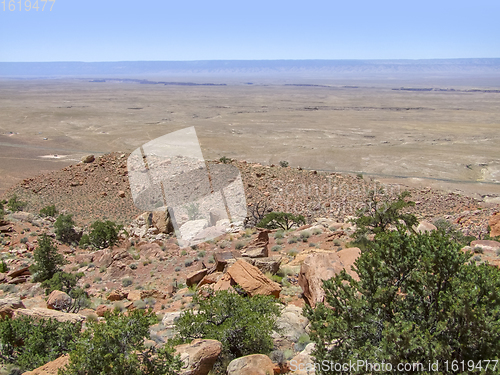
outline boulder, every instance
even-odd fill
[[[241,253],[242,257],[257,258],[269,257],[269,251],[268,247],[269,241],[269,230],[261,230],[258,235],[257,238],[249,242],[243,249]]]
[[[201,219],[197,220],[192,220],[188,221],[182,225],[180,226],[179,231],[181,236],[183,240],[189,241],[196,237],[196,235],[208,226],[208,221],[205,219]]]
[[[152,225],[156,227],[160,233],[171,234],[169,233],[174,233],[174,227],[168,211],[156,211],[152,213],[151,221]]]
[[[256,267],[241,259],[238,259],[232,266],[228,268],[227,273],[235,283],[242,287],[251,297],[258,294],[263,295],[272,295],[278,299],[281,291],[281,286],[268,278]]]
[[[282,257],[267,257],[263,258],[244,258],[247,262],[253,265],[259,269],[263,273],[269,272],[272,274],[276,274],[279,270],[282,261]]]
[[[215,272],[211,274],[208,274],[205,276],[203,278],[198,284],[198,287],[200,287],[207,284],[214,284],[218,282],[219,280],[223,275],[223,273],[221,272]]]
[[[47,308],[49,309],[61,311],[66,310],[70,308],[72,304],[72,299],[67,293],[57,290],[53,290],[48,297],[47,304]]]
[[[337,252],[323,252],[310,254],[304,261],[301,266],[298,281],[303,291],[303,295],[306,302],[313,307],[318,303],[324,301],[324,292],[322,288],[322,280],[328,280],[345,269],[353,278],[358,279],[357,274],[350,269],[354,262],[359,256],[361,252],[359,248],[348,248]]]
[[[254,354],[235,359],[228,364],[227,371],[227,375],[274,375],[274,365],[272,361],[268,356],[261,354]]]
[[[302,308],[292,305],[288,305],[282,310],[282,314],[277,320],[277,325],[280,331],[280,335],[290,341],[295,343],[299,341],[300,336],[306,334],[306,328],[309,323],[308,319],[302,315]]]
[[[290,368],[294,375],[311,375],[315,374],[315,359],[311,355],[315,347],[315,343],[311,343],[306,346],[306,348],[290,360]]]
[[[57,375],[59,369],[63,369],[65,367],[69,364],[69,355],[63,355],[55,360],[47,363],[40,367],[31,371],[25,372],[22,374],[27,375]]]
[[[96,308],[95,313],[98,317],[104,317],[105,315],[105,313],[112,311],[112,307],[107,305],[100,305]]]
[[[222,344],[216,340],[211,340],[197,339],[188,344],[179,345],[175,347],[176,354],[180,354],[182,365],[180,375],[207,375],[212,368],[222,350]]]
[[[14,312],[14,310],[20,309],[24,309],[25,307],[23,303],[20,298],[16,297],[10,297],[8,298],[0,299],[0,319],[5,317],[7,316],[12,317]]]
[[[114,290],[116,291],[112,291],[107,298],[107,300],[112,301],[120,301],[128,298],[129,292],[124,291],[120,290]]]
[[[239,251],[235,250],[234,251],[230,251],[216,252],[214,256],[216,264],[216,271],[221,272],[223,272],[229,264],[233,264],[237,260],[236,259],[241,257],[241,253]]]
[[[43,308],[35,308],[29,309],[18,309],[14,311],[14,317],[21,316],[25,316],[32,317],[36,319],[54,319],[60,322],[70,322],[74,323],[81,322],[85,320],[85,316],[78,314],[70,313],[66,313],[54,310]]]
[[[82,156],[81,161],[84,163],[91,163],[95,160],[95,156],[93,155],[87,155],[83,157]]]
[[[417,225],[419,226],[414,227],[415,231],[420,234],[427,233],[437,230],[437,227],[431,223],[427,221],[423,220]]]
[[[500,249],[500,242],[491,240],[475,240],[470,243],[470,247],[475,248],[479,247],[483,249],[484,250],[496,251],[496,250]]]
[[[225,290],[234,290],[232,287],[236,284],[229,274],[224,274],[224,275],[220,277],[218,281],[214,284],[211,285],[214,291]]]
[[[495,237],[500,236],[500,212],[495,212],[490,218],[488,224],[490,228],[490,237]]]
[[[196,285],[207,275],[208,271],[207,269],[203,269],[201,270],[195,271],[187,275],[186,280],[186,285],[189,287]]]
[[[29,270],[29,266],[22,266],[24,267],[19,267],[7,273],[7,276],[11,278],[15,278],[21,276],[30,276],[31,274],[31,272]]]

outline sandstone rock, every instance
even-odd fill
[[[66,293],[58,290],[53,290],[48,297],[47,304],[47,308],[49,309],[56,310],[60,311],[69,309],[71,306],[72,302],[72,298]]]
[[[53,361],[49,362],[42,366],[38,368],[28,372],[22,373],[25,375],[57,375],[59,369],[63,369],[65,367],[69,364],[69,355],[65,355],[60,357]]]
[[[473,241],[470,243],[470,247],[475,248],[480,247],[484,250],[497,251],[495,250],[500,249],[500,242],[496,241],[488,240],[475,240],[477,241]]]
[[[52,318],[60,322],[70,322],[75,323],[80,322],[85,320],[85,316],[81,315],[82,314],[64,313],[59,311],[42,308],[33,308],[31,309],[18,309],[14,311],[14,317],[19,316],[27,316],[32,317],[36,319],[48,319]]]
[[[221,272],[223,272],[229,263],[233,264],[237,260],[236,259],[241,257],[241,253],[239,251],[235,250],[233,251],[216,252],[214,256],[216,264],[216,271]]]
[[[280,285],[266,277],[259,269],[243,260],[238,259],[232,266],[228,268],[227,273],[235,283],[242,287],[251,297],[258,294],[265,295],[272,295],[278,299],[281,291]]]
[[[427,221],[423,220],[424,221],[421,221],[415,229],[416,232],[420,234],[437,230],[436,226],[431,223]]]
[[[196,339],[189,344],[180,345],[175,347],[176,353],[180,354],[183,365],[180,374],[183,375],[207,375],[212,368],[222,350],[222,345],[219,341],[213,340]]]
[[[238,358],[230,362],[227,368],[227,375],[274,375],[274,367],[273,363],[270,358],[265,355],[261,354],[255,354],[247,356]]]
[[[247,262],[253,265],[259,269],[264,274],[268,272],[272,274],[276,274],[280,267],[282,261],[282,257],[266,257],[262,258],[244,258]]]
[[[163,316],[162,323],[167,329],[170,328],[174,328],[176,320],[180,317],[181,313],[181,311],[177,311],[175,312],[168,312]]]
[[[500,212],[495,212],[490,218],[488,222],[488,224],[490,227],[490,237],[495,237],[500,236]]]
[[[269,241],[269,230],[261,230],[257,238],[249,242],[243,249],[241,254],[243,257],[256,258],[269,257],[269,251],[268,247]]]
[[[84,163],[91,163],[95,160],[95,156],[93,155],[89,155],[82,157],[81,161]]]
[[[186,276],[186,285],[189,287],[196,285],[207,275],[208,271],[207,269],[203,269],[201,270],[195,271]]]
[[[144,299],[149,298],[161,299],[165,299],[166,297],[165,293],[152,289],[154,290],[133,290],[129,292],[128,293],[127,299],[130,301],[135,301]]]
[[[23,303],[20,298],[16,297],[10,297],[8,298],[0,299],[0,318],[4,318],[6,316],[12,317],[13,315],[14,310],[19,309],[24,309],[25,307]]]
[[[211,285],[211,286],[215,291],[224,290],[233,290],[232,286],[236,285],[236,283],[231,277],[229,274],[224,274],[216,283]]]
[[[104,317],[104,316],[106,312],[112,311],[112,307],[110,306],[104,305],[100,305],[96,308],[95,312],[98,317]]]
[[[223,275],[223,273],[221,272],[214,272],[214,273],[206,275],[198,284],[198,287],[209,284],[215,284]]]
[[[17,269],[11,271],[7,273],[7,276],[11,278],[15,278],[19,276],[27,276],[31,275],[31,272],[29,270],[29,266],[22,266],[24,267],[15,268]]]
[[[118,197],[123,198],[125,198],[126,195],[125,191],[120,190],[118,193]]]
[[[277,325],[280,330],[280,336],[281,336],[293,342],[297,342],[299,340],[300,336],[306,334],[306,328],[309,323],[308,319],[302,315],[302,308],[292,305],[288,305],[282,310],[282,314],[277,320]]]
[[[156,211],[152,213],[152,217],[151,221],[153,225],[157,228],[160,233],[171,234],[169,233],[174,233],[174,228],[168,211]]]
[[[182,225],[180,226],[179,231],[183,240],[189,241],[195,238],[197,234],[207,227],[209,222],[205,219],[200,219],[198,220],[192,220],[188,221]]]
[[[4,273],[0,273],[0,284],[5,283],[7,280],[7,275]]]
[[[314,307],[318,303],[324,301],[324,292],[322,288],[322,280],[326,280],[331,278],[337,274],[344,268],[352,277],[357,278],[357,274],[352,271],[351,267],[361,252],[359,248],[349,248],[336,252],[324,252],[311,254],[305,259],[301,267],[299,275],[298,282],[302,289],[304,297],[307,303]]]
[[[120,301],[124,299],[127,299],[129,294],[128,292],[120,290],[115,290],[117,291],[112,291],[107,298],[107,300],[112,301]]]
[[[312,375],[316,373],[314,366],[315,360],[311,354],[315,347],[315,343],[309,343],[305,349],[290,360],[290,368],[293,372],[293,374],[300,375]]]

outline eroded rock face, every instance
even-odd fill
[[[315,308],[316,304],[324,301],[324,292],[322,286],[322,280],[327,280],[339,273],[344,269],[353,277],[357,279],[357,274],[350,269],[356,259],[358,258],[361,252],[359,248],[348,248],[337,252],[324,252],[311,254],[306,258],[301,266],[298,282],[303,291],[304,298],[308,304]]]
[[[493,237],[500,236],[500,212],[495,212],[490,218],[488,224],[490,227],[490,237]]]
[[[53,290],[50,294],[47,301],[47,308],[53,310],[64,311],[70,308],[72,303],[72,299],[67,293],[57,290]]]
[[[183,364],[180,375],[207,375],[212,368],[222,350],[222,344],[216,340],[209,340],[197,339],[188,344],[179,345],[175,347],[177,354],[180,354]]]
[[[69,364],[69,355],[65,355],[60,357],[53,361],[49,362],[42,366],[32,371],[22,373],[25,375],[57,375],[59,369],[63,369],[65,367]]]
[[[78,314],[70,313],[66,313],[54,310],[43,308],[33,308],[31,309],[18,309],[14,311],[14,317],[19,316],[27,316],[32,317],[36,319],[48,319],[52,318],[60,322],[70,322],[75,323],[80,322],[85,320],[85,316]]]
[[[247,356],[238,358],[230,362],[227,368],[227,375],[274,375],[274,367],[273,363],[269,357],[265,355],[261,354],[255,354]]]
[[[281,286],[268,278],[256,267],[241,259],[238,259],[232,266],[228,268],[227,273],[235,283],[242,287],[250,296],[259,295],[271,295],[278,298],[281,291]]]
[[[25,307],[23,303],[20,298],[16,297],[10,297],[8,298],[0,299],[0,318],[3,318],[7,316],[12,317],[14,313],[14,310],[20,309],[24,309]]]

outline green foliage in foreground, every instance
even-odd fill
[[[350,361],[365,360],[371,363],[391,363],[394,369],[400,363],[425,363],[439,361],[441,373],[451,374],[468,373],[468,368],[463,372],[444,368],[444,361],[474,361],[499,359],[500,347],[500,269],[484,264],[477,266],[470,260],[471,254],[460,251],[461,246],[439,231],[420,235],[408,234],[404,230],[377,234],[354,264],[360,280],[356,281],[344,271],[330,280],[324,281],[327,305],[320,304],[314,309],[306,306],[305,315],[311,320],[311,336],[317,345],[314,355],[319,363],[324,360],[336,363],[346,363]],[[349,373],[364,374],[369,372],[363,367]],[[494,373],[491,366],[487,373]],[[332,373],[320,371],[316,374]]]
[[[6,201],[4,200],[0,200],[0,220],[4,218],[5,213],[4,208],[4,204],[6,204]]]
[[[283,230],[287,230],[291,229],[294,225],[299,226],[305,224],[305,218],[301,215],[294,215],[290,213],[276,212],[271,212],[265,216],[258,224],[257,222],[257,227],[271,229],[276,229],[280,228]]]
[[[441,231],[448,236],[453,240],[463,246],[467,246],[471,244],[469,243],[477,239],[473,236],[466,236],[454,225],[444,219],[439,219],[434,222],[434,224],[439,231]]]
[[[34,251],[34,263],[30,268],[31,273],[34,275],[34,281],[41,282],[51,279],[56,273],[61,271],[60,265],[66,264],[64,258],[58,251],[51,238],[44,234],[38,238],[38,246]]]
[[[113,247],[117,243],[119,238],[118,235],[122,227],[122,226],[108,220],[104,222],[97,219],[91,226],[91,232],[87,235],[83,235],[80,241],[80,247],[86,247],[90,245],[96,248],[102,249],[108,247]]]
[[[0,320],[0,363],[16,365],[22,370],[27,371],[32,370],[49,362],[70,351],[71,348],[80,333],[81,327],[81,323],[72,323],[68,322],[62,323],[55,320],[35,320],[29,317],[22,317],[14,319],[6,318]]]
[[[3,259],[2,259],[0,263],[0,273],[5,273],[9,271],[9,268]]]
[[[195,296],[193,301],[199,305],[197,314],[192,309],[184,311],[176,323],[179,341],[188,342],[197,338],[212,339],[220,341],[224,347],[222,355],[225,360],[230,360],[246,355],[259,353],[268,354],[273,348],[273,341],[271,337],[273,330],[277,330],[276,320],[280,313],[280,309],[274,297],[257,295],[253,297],[248,297],[226,291],[220,291],[215,293],[211,293],[206,297]]]
[[[39,211],[40,216],[47,217],[55,217],[58,213],[57,209],[56,209],[55,205],[50,205],[43,208]]]
[[[77,341],[74,349],[70,354],[70,364],[65,368],[59,370],[59,375],[99,375],[103,374],[110,375],[175,375],[179,373],[181,366],[180,358],[174,355],[174,349],[167,344],[160,349],[154,347],[146,348],[143,341],[149,337],[149,326],[156,323],[158,319],[152,311],[134,310],[125,315],[116,311],[106,314],[105,318],[106,322],[91,321],[87,323],[87,329],[82,333]]]

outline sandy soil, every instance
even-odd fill
[[[369,174],[379,178],[426,186],[434,185],[448,189],[493,196],[500,193],[500,132],[500,93],[464,91],[477,86],[453,86],[449,81],[445,87],[442,82],[425,82],[425,87],[448,88],[452,87],[460,91],[409,91],[393,90],[402,87],[421,87],[422,83],[393,81],[369,82],[357,81],[352,85],[328,82],[326,86],[290,86],[283,83],[258,83],[250,85],[232,81],[226,86],[168,86],[115,81],[100,83],[77,80],[0,81],[0,194],[21,179],[76,163],[82,156],[91,153],[98,154],[113,151],[129,152],[146,142],[167,133],[195,125],[205,158],[212,159],[224,156],[269,164],[285,160],[292,165],[312,169]]]

